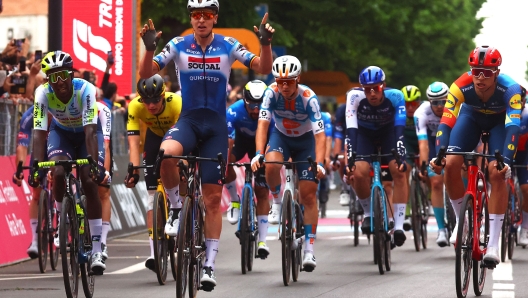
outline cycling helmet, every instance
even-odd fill
[[[54,69],[63,67],[72,68],[73,68],[73,61],[71,57],[68,53],[61,51],[52,51],[48,53],[47,53],[43,59],[42,58],[41,65],[42,71],[47,74],[48,71]]]
[[[428,86],[427,91],[427,96],[429,100],[435,100],[442,99],[446,98],[449,92],[449,88],[445,83],[441,82],[434,82]]]
[[[159,74],[155,74],[155,75],[149,78],[145,79],[140,79],[137,84],[137,92],[141,98],[158,98],[163,96],[165,92],[165,84],[163,78]]]
[[[500,52],[496,48],[488,46],[481,46],[475,48],[470,54],[468,60],[470,67],[497,67],[501,65],[502,59]]]
[[[420,92],[419,88],[413,85],[407,85],[401,89],[404,95],[405,102],[412,102],[418,100],[420,100],[421,96],[421,92]]]
[[[217,12],[218,14],[219,8],[219,1],[217,0],[188,0],[187,8],[189,12],[195,9],[206,8],[211,9]]]
[[[287,55],[276,58],[272,67],[272,73],[275,78],[287,79],[288,78],[296,78],[300,75],[301,71],[301,64],[299,60],[295,57],[290,55]]]
[[[259,80],[252,80],[254,81],[249,81],[245,86],[244,91],[243,89],[244,98],[246,102],[257,103],[261,103],[263,99],[263,95],[265,90],[268,86],[263,82]]]
[[[376,66],[370,66],[362,70],[359,76],[359,81],[361,85],[365,85],[383,83],[385,80],[385,75],[382,69]]]

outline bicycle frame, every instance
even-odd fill
[[[239,164],[236,166],[245,166],[245,179],[244,186],[242,190],[242,195],[247,188],[249,192],[249,217],[250,225],[249,227],[253,238],[257,228],[255,222],[254,214],[255,214],[254,190],[252,185],[253,181],[253,173],[250,164],[246,163],[247,164]],[[241,227],[243,212],[239,212],[239,218],[237,231],[240,231]],[[244,195],[240,196],[240,201],[241,199],[240,205],[243,206]]]
[[[374,214],[374,193],[376,188],[378,188],[383,198],[386,198],[381,202],[383,202],[382,206],[383,210],[382,211],[384,215],[384,223],[385,231],[388,231],[389,224],[388,219],[387,207],[386,205],[387,201],[387,197],[381,181],[381,164],[379,160],[375,160],[372,163],[372,168],[374,172],[374,176],[372,178],[371,194],[370,196],[371,200],[371,204],[370,209],[371,214]],[[371,233],[374,233],[374,216],[371,216],[370,219],[371,229]],[[379,159],[381,156],[378,155]]]

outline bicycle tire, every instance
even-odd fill
[[[247,248],[248,252],[247,257],[247,271],[252,271],[253,267],[253,263],[254,257],[258,250],[258,233],[256,219],[256,212],[255,208],[254,195],[248,202],[248,209],[249,213],[248,222],[248,238],[249,240],[247,244]],[[253,228],[252,226],[253,223]]]
[[[420,250],[421,225],[421,219],[419,215],[420,211],[419,210],[419,195],[416,181],[412,178],[411,185],[411,221],[411,225],[413,233],[414,243],[415,249],[418,253]]]
[[[164,194],[160,192],[156,192],[154,196],[153,207],[154,205],[153,216],[153,236],[154,255],[156,276],[159,284],[164,285],[166,281],[168,265],[168,240],[164,230],[167,219],[167,206],[164,199]]]
[[[380,189],[376,187],[374,190],[374,215],[374,250],[376,258],[379,271],[380,274],[383,275],[385,271],[385,251],[384,253],[386,242],[386,232],[384,228],[381,201],[382,198]]]
[[[302,245],[299,241],[296,249],[291,251],[292,267],[292,280],[297,283],[298,280],[299,273],[302,265]],[[303,231],[304,225],[301,207],[298,203],[295,203],[295,210],[296,226],[295,230],[300,232]],[[296,240],[298,235],[295,235]]]
[[[91,262],[89,261],[86,263],[80,264],[81,278],[83,290],[86,298],[92,298],[94,293],[95,285],[95,276],[92,274],[90,274],[90,266]],[[93,248],[90,229],[88,221],[86,217],[83,218],[84,222],[85,220],[84,226],[83,243],[80,245],[84,245],[84,252],[91,252]],[[87,214],[86,209],[86,197],[82,194],[81,199],[85,215]]]
[[[429,202],[426,195],[425,194],[423,188],[420,187],[420,188],[419,192],[421,196],[420,201],[420,209],[421,213],[420,215],[421,221],[420,234],[422,246],[423,249],[427,249],[427,238],[428,240],[427,231],[427,227],[429,215]]]
[[[280,237],[281,241],[282,257],[282,272],[283,282],[285,286],[288,286],[290,281],[291,263],[291,244],[293,231],[292,222],[292,195],[290,190],[284,191],[282,204],[281,217],[281,230]]]
[[[240,229],[240,237],[241,259],[241,268],[242,274],[246,274],[249,269],[248,263],[249,247],[250,243],[249,212],[249,201],[250,191],[248,187],[244,187],[243,191],[241,212],[242,212],[241,218]]]
[[[67,195],[63,198],[62,207],[59,236],[60,244],[60,248],[63,277],[66,295],[69,298],[76,298],[78,293],[78,278],[79,274],[78,253],[78,231],[79,231],[76,211],[74,201]]]
[[[481,251],[486,248],[488,243],[489,235],[489,213],[487,203],[485,199],[486,194],[482,192],[481,197],[481,209],[478,213],[477,221],[480,227],[480,232],[481,238],[485,241],[481,242],[479,238],[479,247]],[[481,267],[480,264],[483,260],[473,260],[473,284],[474,292],[476,296],[480,296],[483,291],[486,279],[487,267]]]
[[[501,229],[501,247],[500,251],[501,255],[501,262],[505,262],[507,254],[508,254],[509,246],[509,239],[511,220],[511,191],[509,191],[508,202],[508,204],[505,212],[504,217],[503,223]]]
[[[359,244],[359,231],[360,227],[359,226],[360,216],[358,211],[358,207],[359,201],[358,203],[357,197],[353,188],[351,188],[350,195],[349,209],[351,226],[352,225],[353,226],[354,246],[358,246]],[[356,212],[351,212],[354,211]]]
[[[196,221],[190,226],[188,232],[192,231],[191,249],[188,279],[189,281],[189,298],[195,298],[200,284],[200,273],[202,270],[205,257],[205,246],[204,213],[205,208],[203,204],[203,199],[201,195],[197,200],[197,205],[195,209],[196,213],[194,217]],[[203,288],[206,291],[212,291],[212,288],[208,289]]]
[[[41,274],[46,272],[48,253],[48,243],[49,239],[48,234],[48,218],[49,220],[48,211],[48,194],[45,190],[41,190],[38,205],[38,220],[37,227],[38,247],[38,259],[39,267]]]
[[[59,249],[56,248],[54,244],[54,236],[56,231],[57,233],[59,226],[59,215],[55,207],[55,200],[53,199],[53,195],[50,190],[48,193],[49,203],[51,215],[50,214],[51,219],[51,223],[49,225],[48,241],[50,261],[51,269],[55,271],[57,269],[59,257]]]
[[[446,193],[444,189],[444,203],[446,215],[446,225],[445,223],[446,229],[446,239],[450,239],[451,236],[456,224],[456,216],[453,209],[451,202],[451,201],[447,195],[447,191]],[[449,240],[448,242],[448,246],[452,246]]]
[[[455,246],[455,252],[456,258],[455,271],[456,292],[458,298],[465,298],[470,284],[472,265],[473,231],[473,204],[474,200],[473,195],[468,194],[464,197],[459,220],[459,224],[457,234],[457,240]],[[467,233],[464,235],[465,222],[467,222]]]
[[[171,269],[171,273],[174,280],[175,282],[176,280],[176,269],[177,271],[176,262],[176,257],[175,253],[176,249],[176,241],[175,237],[170,237],[168,241],[169,260]]]
[[[190,254],[190,248],[191,244],[190,237],[191,237],[190,232],[190,206],[192,198],[186,195],[180,214],[180,217],[177,240],[177,250],[176,261],[177,265],[176,276],[176,298],[184,298],[186,293],[188,281],[188,274]]]
[[[517,203],[519,200],[516,192],[513,192],[513,206],[509,206],[510,212],[510,224],[508,230],[508,237],[509,235],[508,244],[508,259],[512,259],[513,257],[514,249],[516,245],[516,231],[515,226],[513,221],[514,221],[516,216],[515,213],[517,213],[517,209],[519,205]]]

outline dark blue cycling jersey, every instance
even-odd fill
[[[334,138],[343,140],[345,139],[346,129],[346,103],[340,105],[337,109],[335,113],[335,117]]]
[[[29,147],[29,143],[31,136],[34,122],[33,121],[33,116],[34,106],[31,106],[22,116],[19,123],[19,132],[17,138],[17,146],[20,146]]]
[[[226,114],[227,127],[228,131],[228,135],[230,139],[235,139],[237,135],[249,138],[255,138],[258,123],[258,119],[252,119],[247,110],[245,106],[244,100],[239,100],[233,104],[227,109]],[[269,128],[273,129],[274,125],[274,121],[272,118]]]

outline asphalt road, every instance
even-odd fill
[[[436,223],[432,217],[429,222],[428,249],[415,252],[411,232],[406,232],[407,240],[404,245],[392,251],[392,270],[381,276],[372,260],[372,246],[368,244],[366,237],[362,237],[359,246],[353,247],[351,228],[346,218],[348,210],[338,204],[338,192],[333,190],[328,208],[328,218],[320,220],[315,244],[316,268],[312,273],[301,272],[298,281],[285,288],[282,281],[280,243],[277,239],[277,226],[271,226],[267,243],[272,253],[266,260],[255,259],[252,272],[242,276],[240,266],[240,247],[234,234],[235,228],[224,219],[219,253],[216,260],[217,287],[211,292],[198,292],[199,297],[396,297],[456,297],[455,286],[455,260],[453,247],[440,248],[436,244]],[[159,297],[175,297],[175,284],[169,271],[167,284],[160,287],[154,273],[144,267],[144,261],[150,252],[146,233],[113,240],[108,241],[109,258],[104,276],[97,277],[94,297],[122,297],[126,298],[154,296]],[[0,269],[0,298],[31,297],[48,298],[65,297],[61,269],[52,272],[48,264],[48,272],[40,275],[37,260],[31,260]],[[528,250],[517,247],[512,261],[503,262],[493,271],[488,271],[487,281],[482,297],[528,297]],[[474,297],[471,286],[467,297]],[[83,298],[82,287],[78,296]]]

